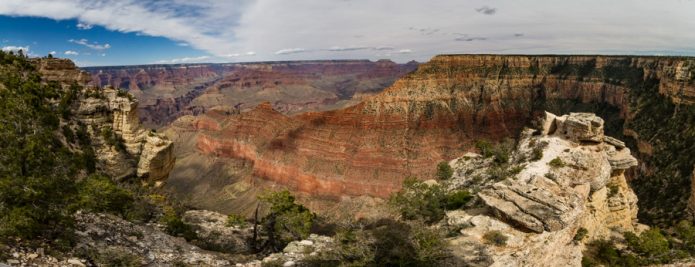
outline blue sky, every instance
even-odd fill
[[[1,47],[13,46],[28,48],[31,54],[37,56],[46,56],[51,52],[55,52],[54,56],[69,58],[83,66],[110,65],[151,64],[163,59],[206,56],[207,53],[164,37],[147,36],[136,33],[125,33],[109,30],[97,25],[86,26],[90,29],[81,29],[77,27],[78,21],[73,19],[63,20],[57,20],[33,17],[18,17],[0,16]],[[89,47],[81,43],[85,43],[93,46]],[[77,52],[77,56],[73,53],[68,51]],[[108,48],[104,47],[108,44]]]
[[[695,55],[695,18],[695,0],[578,0],[574,1],[534,0],[271,0],[1,0],[0,6],[0,49],[9,50],[27,47],[32,55],[44,55],[55,50],[56,56],[72,58],[79,66],[287,60],[335,59],[391,59],[398,62],[413,60],[426,61],[434,55],[453,53],[600,54]]]

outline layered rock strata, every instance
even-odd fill
[[[93,84],[101,86],[110,86],[127,90],[141,101],[140,116],[144,124],[154,127],[160,127],[183,115],[196,115],[216,106],[234,106],[238,108],[250,108],[263,101],[269,101],[273,103],[274,108],[284,113],[294,113],[313,110],[333,109],[358,103],[352,100],[355,94],[369,94],[378,92],[393,83],[393,81],[416,68],[417,63],[397,64],[387,60],[373,62],[364,60],[338,60],[334,61],[311,61],[211,64],[158,65],[142,66],[91,67],[86,69],[92,76]]]
[[[637,222],[637,198],[625,180],[624,171],[637,165],[628,148],[621,147],[615,138],[606,138],[612,142],[604,142],[602,119],[590,113],[574,113],[560,117],[548,113],[542,130],[534,134],[534,130],[525,130],[512,157],[515,165],[523,169],[501,181],[491,181],[490,185],[481,185],[479,180],[475,184],[484,188],[477,194],[485,207],[484,211],[455,211],[447,213],[449,224],[465,226],[461,231],[462,236],[451,241],[455,253],[473,263],[482,258],[491,266],[580,266],[583,247],[582,243],[598,238],[609,238],[620,235],[624,232],[635,232],[640,228]],[[507,238],[506,245],[492,244],[483,236],[494,231]],[[459,164],[453,163],[456,171],[467,170],[467,164],[479,165],[475,160],[465,159]],[[542,158],[529,161],[523,160],[533,154],[535,149],[542,151]],[[454,178],[460,180],[475,180],[475,175],[465,173]],[[583,228],[588,232],[585,239],[574,239],[577,231]],[[616,158],[626,159],[624,164],[612,164]]]
[[[638,93],[651,92],[679,103],[692,103],[694,80],[676,75],[678,67],[691,64],[692,58],[599,56],[515,56],[481,55],[446,55],[436,57],[413,72],[397,81],[383,92],[349,108],[324,112],[311,112],[293,116],[286,116],[275,110],[271,104],[260,105],[255,109],[243,113],[210,111],[178,125],[187,131],[199,131],[195,136],[199,152],[208,156],[241,159],[252,163],[253,175],[307,194],[335,198],[359,195],[383,197],[400,188],[401,181],[409,175],[424,179],[433,177],[436,162],[453,159],[470,150],[475,139],[501,140],[506,137],[516,137],[524,125],[546,108],[562,109],[569,103],[571,108],[598,103],[616,110],[610,122],[610,130],[632,124],[615,124],[616,119],[635,121],[640,120],[633,105]],[[578,118],[570,122],[569,131],[594,130],[595,123]],[[602,137],[596,136],[588,142],[603,142]],[[647,137],[638,137],[641,142],[648,144]],[[633,163],[615,161],[617,165]],[[610,132],[618,137],[621,132]]]

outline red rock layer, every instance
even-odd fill
[[[432,178],[437,162],[451,159],[470,149],[473,141],[481,138],[493,140],[514,136],[532,117],[538,105],[553,99],[575,100],[581,102],[601,102],[622,108],[623,115],[630,116],[626,110],[629,79],[659,77],[661,92],[681,101],[690,101],[693,86],[692,75],[686,79],[678,78],[675,70],[687,64],[689,59],[654,57],[556,56],[518,56],[462,55],[458,56],[439,56],[420,66],[417,71],[406,76],[381,93],[349,108],[325,112],[311,112],[289,117],[273,110],[270,104],[264,104],[249,112],[230,115],[214,112],[199,116],[192,126],[199,130],[197,145],[200,152],[225,157],[242,158],[252,162],[255,175],[312,195],[337,198],[346,195],[352,196],[363,195],[385,197],[399,188],[404,177],[414,176],[424,179]],[[671,93],[678,87],[680,93]]]

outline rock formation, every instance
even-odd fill
[[[140,117],[144,124],[153,127],[161,127],[180,116],[189,114],[196,115],[216,106],[232,106],[243,109],[250,108],[263,101],[269,101],[273,103],[274,108],[284,113],[290,113],[337,108],[358,103],[352,98],[356,94],[370,94],[381,91],[399,77],[415,69],[418,63],[397,64],[387,60],[374,62],[363,60],[337,60],[335,61],[310,61],[219,64],[150,65],[146,66],[96,67],[85,68],[92,76],[93,84],[100,86],[109,86],[127,90],[140,101]]]
[[[173,143],[164,136],[144,129],[140,124],[138,114],[138,101],[128,94],[112,88],[97,88],[85,85],[89,82],[89,75],[79,70],[70,60],[45,58],[32,60],[45,82],[57,82],[63,85],[63,90],[72,90],[72,85],[78,85],[77,97],[73,104],[75,112],[75,124],[84,126],[90,134],[101,169],[116,179],[137,175],[138,177],[145,178],[152,182],[159,183],[167,177],[174,164]]]
[[[301,262],[304,260],[318,255],[323,252],[329,251],[332,247],[334,243],[334,238],[312,234],[305,240],[294,241],[290,242],[281,252],[271,254],[261,260],[257,260],[242,264],[238,264],[237,266],[248,267],[258,267],[270,265],[278,265],[290,267],[295,266],[306,266]]]
[[[291,188],[295,191],[334,199],[359,195],[383,197],[400,188],[401,181],[409,175],[425,179],[433,177],[436,162],[453,159],[470,150],[476,139],[500,140],[506,137],[517,137],[523,126],[546,109],[562,112],[596,110],[605,113],[604,130],[617,137],[633,132],[638,147],[657,146],[660,151],[677,148],[663,147],[664,142],[656,142],[664,133],[653,129],[655,114],[681,114],[673,132],[685,132],[688,112],[648,112],[639,101],[666,101],[652,107],[667,106],[677,102],[686,110],[692,110],[694,75],[686,73],[681,66],[692,65],[694,59],[670,57],[566,56],[443,55],[419,66],[418,70],[400,79],[384,91],[352,107],[327,112],[311,112],[290,116],[277,112],[272,104],[261,105],[248,112],[209,111],[193,118],[189,117],[172,126],[170,136],[175,139],[178,132],[185,132],[185,143],[194,138],[200,155],[218,160],[225,158],[241,159],[252,164],[237,163],[251,170],[233,170],[241,174],[229,179],[230,184],[242,180],[248,186],[266,184],[258,178]],[[671,169],[660,165],[669,164],[654,161],[639,148],[643,166],[636,171],[635,182],[656,169]],[[569,131],[595,130],[594,122],[578,118],[569,122]],[[692,146],[688,135],[667,139]],[[671,184],[657,190],[688,188]],[[182,165],[173,172],[189,170],[196,166]],[[614,164],[633,164],[625,159],[615,159]],[[640,188],[643,195],[653,195],[645,188]],[[603,142],[602,137],[596,136],[591,142]],[[188,189],[174,189],[183,195]],[[687,163],[690,159],[669,162]],[[673,151],[672,155],[687,156]]]
[[[248,253],[252,252],[249,242],[253,236],[253,227],[251,224],[241,225],[227,225],[227,216],[219,213],[205,210],[190,210],[185,212],[182,218],[184,222],[195,227],[198,238],[202,241],[201,247],[208,247],[213,248],[217,251],[223,251],[226,253]]]
[[[452,211],[447,214],[449,225],[462,225],[461,236],[451,241],[453,251],[473,264],[482,262],[496,266],[579,266],[582,258],[583,242],[599,238],[609,238],[613,235],[620,236],[624,231],[635,232],[640,228],[637,222],[637,198],[625,180],[624,171],[637,165],[637,161],[630,155],[630,151],[613,138],[605,138],[611,142],[604,142],[603,120],[591,113],[573,113],[560,117],[547,113],[544,126],[540,131],[524,130],[516,150],[512,156],[514,165],[522,169],[517,173],[505,178],[501,181],[476,179],[476,175],[466,170],[479,167],[484,173],[494,166],[481,166],[479,161],[469,157],[452,161],[456,174],[454,184],[467,184],[472,188],[481,188],[478,196],[484,205],[484,210]],[[508,239],[506,245],[494,245],[484,238],[485,233],[497,231]],[[575,240],[576,231],[583,228],[588,232],[585,239]],[[542,156],[536,160],[527,161],[536,149],[542,151]],[[615,158],[621,158],[621,164],[613,164]]]

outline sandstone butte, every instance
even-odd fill
[[[198,155],[215,159],[241,159],[253,178],[241,178],[251,184],[261,183],[257,178],[315,197],[333,199],[349,196],[369,196],[385,198],[398,189],[406,177],[413,176],[423,179],[432,179],[437,162],[454,159],[473,149],[474,140],[481,139],[496,141],[508,137],[517,137],[521,129],[544,110],[572,109],[588,103],[597,103],[615,110],[612,115],[627,122],[637,121],[634,100],[640,94],[651,93],[669,103],[689,108],[695,103],[695,59],[678,57],[592,56],[458,55],[441,55],[434,58],[377,95],[367,98],[359,104],[344,109],[287,116],[273,109],[270,103],[261,104],[250,111],[240,113],[219,109],[194,117],[183,117],[171,126],[168,133],[177,143],[193,143]],[[641,130],[621,126],[622,133],[635,139],[641,156],[650,157],[650,136],[640,137]],[[172,170],[172,178],[179,172],[196,175],[196,166],[182,164]],[[221,187],[238,182],[242,174],[238,174],[222,182]],[[190,187],[179,186],[173,189],[184,195],[192,192]],[[650,163],[642,163],[641,172],[651,169]],[[219,191],[212,186],[196,193]],[[204,171],[189,180],[204,179]]]
[[[207,64],[157,65],[96,67],[84,68],[91,76],[90,84],[102,87],[110,86],[126,90],[139,100],[139,117],[146,126],[162,127],[182,115],[196,115],[216,106],[231,106],[241,108],[251,108],[264,101],[272,102],[275,109],[287,114],[315,110],[335,109],[357,103],[362,96],[377,93],[393,83],[399,77],[414,70],[419,63],[397,64],[388,60],[371,61],[365,60],[324,60],[320,61],[297,61],[275,62]]]

